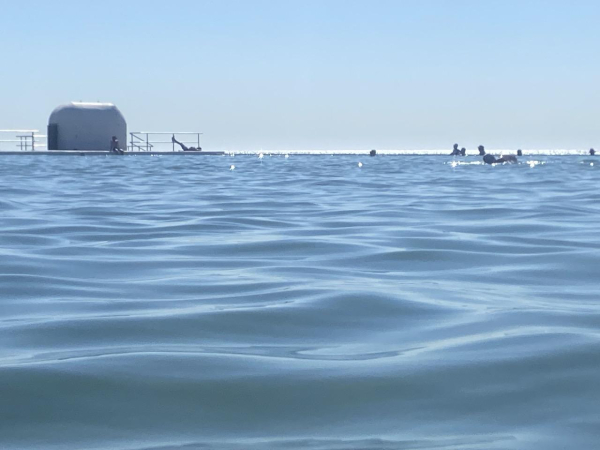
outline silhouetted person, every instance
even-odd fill
[[[593,156],[595,155],[595,151],[592,147],[589,151],[589,153],[592,157]]]
[[[514,164],[518,163],[516,156],[512,155],[504,155],[499,158],[495,158],[492,154],[487,154],[483,156],[483,161],[488,164],[496,164],[507,163]]]
[[[466,156],[466,148],[462,147],[464,148],[461,148],[460,153],[461,156]]]
[[[172,142],[180,145],[183,151],[202,151],[201,147],[196,148],[194,147],[188,147],[186,146],[182,143],[176,140],[175,136],[173,134],[172,138]]]
[[[453,150],[451,154],[449,155],[453,156],[457,156],[460,155],[460,150],[458,148],[458,144],[454,144],[453,146]]]
[[[371,157],[376,156],[377,153],[375,149],[371,150],[369,154],[370,154]]]
[[[522,150],[520,149],[518,149],[517,152],[517,156],[523,156],[522,154]]]
[[[120,146],[119,142],[116,136],[112,136],[111,141],[110,147],[110,151],[115,153],[122,154],[125,152],[120,148]]]
[[[483,145],[481,145],[478,147],[479,153],[479,155],[482,156],[486,154],[485,150]]]

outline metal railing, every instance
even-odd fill
[[[179,142],[187,146],[195,146],[196,148],[200,148],[200,136],[203,133],[195,132],[149,132],[141,131],[139,132],[130,132],[130,141],[128,145],[128,150],[133,151],[160,151],[170,147],[172,151],[179,151],[179,145],[176,149],[176,143],[172,141],[172,139],[165,140],[165,136],[175,137]],[[185,136],[184,140],[179,139],[177,135],[183,135]]]
[[[0,139],[0,143],[15,144],[15,147],[22,151],[34,151],[40,147],[46,147],[45,141],[46,135],[38,135],[38,130],[8,129],[0,130],[1,133],[8,137],[5,139]],[[45,138],[42,140],[39,138]]]
[[[200,137],[203,133],[195,132],[147,132],[130,132],[130,141],[128,144],[128,150],[153,152],[151,151],[179,151],[179,146],[171,140],[172,135],[180,142],[185,145],[191,147],[200,148]],[[23,129],[4,129],[0,131],[0,138],[6,135],[6,139],[0,139],[0,151],[5,150],[9,150],[14,151],[14,148],[3,148],[3,143],[5,147],[10,147],[12,143],[18,150],[25,151],[33,151],[47,147],[47,135],[37,134],[39,130]],[[169,136],[168,140],[164,136]]]

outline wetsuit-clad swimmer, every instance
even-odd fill
[[[466,156],[466,148],[462,147],[464,148],[461,148],[460,153],[461,156]]]
[[[202,151],[202,148],[200,147],[197,148],[193,147],[188,147],[186,146],[182,143],[176,140],[175,136],[173,134],[172,138],[172,142],[180,145],[183,151]]]
[[[517,156],[523,156],[522,154],[522,150],[520,149],[518,149],[517,152]]]
[[[596,153],[594,149],[592,147],[589,151],[589,153],[591,156],[595,156],[595,152]]]
[[[479,155],[482,156],[486,154],[485,151],[484,147],[485,146],[481,145],[478,147],[479,153]]]
[[[118,138],[117,140],[116,136],[112,136],[110,147],[110,151],[115,153],[122,154],[124,153],[124,150],[121,149],[119,143]]]
[[[495,158],[492,154],[487,154],[483,156],[483,161],[488,164],[492,164],[507,163],[514,164],[518,163],[516,156],[512,155],[504,155],[499,158]]]
[[[452,153],[449,155],[454,156],[459,156],[460,154],[460,150],[458,148],[458,144],[454,144],[453,147]]]

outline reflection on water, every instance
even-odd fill
[[[449,156],[326,156],[264,154],[229,157],[1,157],[0,173],[0,443],[3,449],[414,449],[451,449],[594,448],[599,439],[600,313],[598,275],[600,261],[598,168],[589,157],[527,157],[517,166],[485,166],[475,157],[455,161]]]

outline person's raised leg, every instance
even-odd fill
[[[172,138],[172,142],[177,144],[180,145],[183,151],[187,151],[189,150],[187,146],[186,146],[182,143],[176,140],[175,136],[173,134]]]

